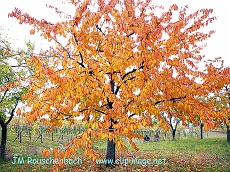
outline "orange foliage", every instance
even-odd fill
[[[99,156],[92,146],[92,139],[107,138],[116,142],[117,148],[126,149],[120,137],[126,134],[135,150],[137,146],[132,142],[132,138],[140,136],[134,134],[133,130],[138,129],[142,126],[151,126],[151,115],[157,116],[161,126],[167,130],[169,127],[160,114],[161,111],[166,112],[174,110],[174,114],[184,122],[188,120],[195,121],[197,113],[207,127],[213,127],[212,117],[218,116],[213,107],[213,103],[202,101],[208,97],[210,92],[217,92],[224,84],[229,83],[229,71],[222,72],[212,64],[207,65],[207,71],[198,71],[197,63],[201,61],[203,56],[199,54],[203,47],[198,45],[212,35],[214,31],[203,33],[198,30],[217,18],[210,16],[213,10],[207,9],[202,9],[191,14],[186,14],[187,7],[181,8],[174,4],[159,16],[154,16],[154,10],[159,7],[151,5],[149,1],[140,1],[136,3],[131,0],[120,1],[116,0],[110,0],[106,3],[98,0],[96,10],[90,11],[89,6],[94,5],[92,0],[81,2],[70,1],[76,8],[75,15],[65,21],[54,23],[50,23],[44,20],[38,20],[16,8],[9,16],[14,17],[22,23],[28,24],[35,28],[30,33],[42,32],[43,38],[56,42],[56,47],[51,48],[39,56],[35,56],[26,63],[33,63],[36,69],[34,76],[30,82],[30,89],[25,98],[32,111],[23,115],[28,118],[34,120],[48,113],[51,124],[62,126],[62,120],[72,120],[76,117],[84,116],[83,121],[88,121],[88,130],[80,135],[67,145],[67,152],[62,155],[71,156],[75,151],[70,147],[79,148],[84,147],[86,156],[94,159]],[[67,45],[62,45],[57,36],[65,37],[68,41]],[[177,21],[172,21],[172,17],[175,13],[179,13]],[[60,151],[54,150],[55,158],[61,155]],[[114,133],[107,130],[110,126],[114,127]],[[196,78],[201,78],[202,83],[195,82]],[[57,9],[58,14],[62,13]],[[43,58],[45,56],[50,58]]]

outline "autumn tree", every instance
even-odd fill
[[[224,115],[226,115],[226,119],[225,122],[227,130],[227,142],[230,143],[230,114],[229,116],[230,113],[228,112]],[[226,97],[228,98],[227,106],[228,104],[228,111],[230,108],[230,85],[225,85],[224,88],[226,92],[224,92],[228,94],[227,95]],[[230,72],[229,73],[230,75]]]
[[[25,60],[29,57],[26,53],[30,54],[33,48],[33,47],[30,43],[26,43],[28,48],[26,51],[20,50],[13,50],[10,46],[9,42],[1,37],[0,40],[0,124],[2,129],[1,132],[1,158],[5,159],[6,151],[7,131],[7,127],[10,122],[15,115],[15,112],[18,104],[21,100],[22,95],[26,93],[27,89],[26,85],[21,83],[29,73],[28,67],[25,63]],[[16,111],[19,113],[21,110]]]
[[[230,114],[230,86],[229,84],[225,84],[222,89],[214,94],[215,95],[211,96],[211,101],[215,102],[215,104],[214,108],[217,113],[218,111],[219,116],[217,116],[213,119],[216,121],[217,127],[223,124],[226,126],[227,134],[227,142],[230,143]],[[230,76],[230,68],[225,68],[225,69],[221,71],[228,71],[228,75]]]
[[[224,122],[225,126],[226,124],[227,134],[227,142],[230,143],[230,84],[225,84],[223,88],[219,93],[218,97],[215,98],[219,99],[216,101],[220,102],[218,107],[217,105],[217,109],[225,112],[222,113],[223,115],[221,122]],[[230,77],[230,68],[228,68],[229,74]],[[221,119],[220,117],[219,119]]]
[[[180,124],[181,120],[182,119],[179,119],[175,113],[176,112],[170,111],[166,113],[162,112],[161,113],[162,116],[164,120],[164,123],[168,124],[170,127],[172,134],[172,140],[175,140],[176,133],[178,124]],[[186,123],[183,123],[183,125],[186,125]]]
[[[32,122],[45,115],[49,115],[49,120],[41,120],[50,125],[61,126],[64,119],[74,123],[74,118],[83,116],[82,120],[87,122],[89,128],[69,143],[64,151],[54,150],[54,156],[58,158],[68,157],[74,154],[75,149],[84,147],[84,152],[86,156],[94,160],[98,158],[100,154],[92,147],[92,140],[100,138],[108,140],[106,159],[115,161],[115,147],[122,150],[127,150],[121,137],[125,135],[133,147],[138,150],[132,139],[139,136],[133,132],[143,126],[151,125],[151,116],[154,115],[159,121],[159,125],[168,131],[169,126],[164,120],[160,113],[175,110],[175,116],[184,121],[189,120],[194,121],[197,112],[205,123],[205,128],[213,127],[212,103],[203,104],[198,100],[202,96],[208,96],[209,91],[218,89],[215,83],[217,69],[211,64],[206,66],[207,71],[199,71],[197,65],[204,57],[199,54],[203,47],[202,42],[212,35],[214,31],[206,33],[201,32],[200,28],[204,27],[217,18],[210,16],[213,10],[209,9],[202,9],[191,14],[187,14],[187,6],[179,9],[178,5],[172,5],[167,11],[160,6],[154,6],[150,1],[116,0],[100,1],[78,1],[70,0],[75,9],[74,15],[68,15],[51,5],[47,6],[55,11],[60,15],[65,15],[66,19],[56,23],[42,19],[37,19],[16,8],[8,15],[17,19],[22,23],[31,25],[31,34],[39,33],[46,39],[56,44],[43,53],[47,58],[42,58],[38,55],[31,58],[27,64],[34,64],[36,70],[30,84],[30,88],[26,98],[31,111],[23,114]],[[163,10],[159,16],[154,13],[157,9]],[[219,86],[225,84],[225,79],[218,81]],[[202,79],[201,83],[196,82],[197,77]],[[67,40],[67,44],[62,44],[63,38]],[[48,155],[48,149],[43,153]]]

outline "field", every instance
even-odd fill
[[[117,152],[116,158],[119,160],[120,164],[116,165],[115,169],[111,170],[106,169],[104,165],[93,162],[88,162],[83,153],[83,150],[79,150],[76,156],[81,160],[81,164],[74,165],[72,164],[68,164],[59,171],[119,171],[186,171],[230,171],[230,145],[226,141],[226,134],[218,132],[209,132],[204,134],[204,139],[202,140],[197,137],[187,137],[177,136],[176,140],[174,141],[167,139],[156,142],[144,142],[141,140],[135,140],[136,143],[140,150],[135,152],[128,143],[124,137],[124,139],[128,146],[129,151],[126,153]],[[25,133],[22,138],[22,142],[20,143],[14,130],[8,130],[7,155],[7,160],[5,161],[1,160],[0,165],[1,172],[44,171],[50,171],[51,167],[49,164],[35,164],[29,163],[28,158],[40,160],[41,158],[41,151],[45,148],[63,147],[67,141],[71,139],[72,135],[64,135],[64,138],[60,137],[60,134],[54,134],[53,142],[50,133],[44,134],[43,143],[38,137],[33,136],[31,140]],[[102,155],[101,159],[105,158],[106,144],[106,140],[99,140],[94,142],[94,146]],[[26,159],[24,164],[17,163],[13,164],[14,162],[13,156]]]

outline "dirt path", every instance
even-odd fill
[[[204,137],[207,137],[207,133],[209,138],[221,137],[225,137],[226,139],[227,135],[227,134],[222,132],[214,131],[211,131],[204,133]]]

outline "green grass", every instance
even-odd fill
[[[226,171],[230,171],[230,144],[226,143],[226,138],[222,137],[215,137],[213,138],[206,138],[202,140],[197,138],[180,139],[173,141],[168,140],[156,142],[149,142],[145,143],[141,140],[134,140],[137,146],[141,150],[135,151],[128,142],[128,141],[124,139],[129,151],[125,153],[117,151],[116,158],[139,159],[159,159],[166,158],[166,164],[149,164],[145,165],[135,164],[120,165],[115,167],[112,171],[178,171],[215,171],[219,172]],[[69,139],[66,135],[65,139],[57,142],[58,135],[55,135],[55,141],[51,141],[51,137],[48,135],[44,135],[44,142],[35,141],[37,137],[33,136],[31,142],[25,134],[21,143],[17,140],[13,142],[17,134],[9,130],[7,146],[7,153],[12,157],[6,161],[0,160],[0,172],[9,171],[15,172],[28,171],[50,171],[51,166],[46,164],[47,165],[19,164],[13,165],[13,154],[26,159],[29,156],[38,159],[42,158],[41,155],[41,151],[45,148],[56,147],[60,146],[63,147]],[[76,166],[77,170],[74,170],[75,166],[68,165],[59,171],[110,171],[103,165],[97,165],[87,161],[83,154],[83,150],[79,150],[77,156],[83,158],[83,164],[79,166]],[[93,142],[93,146],[105,159],[105,154],[107,143],[107,141],[101,139]]]

